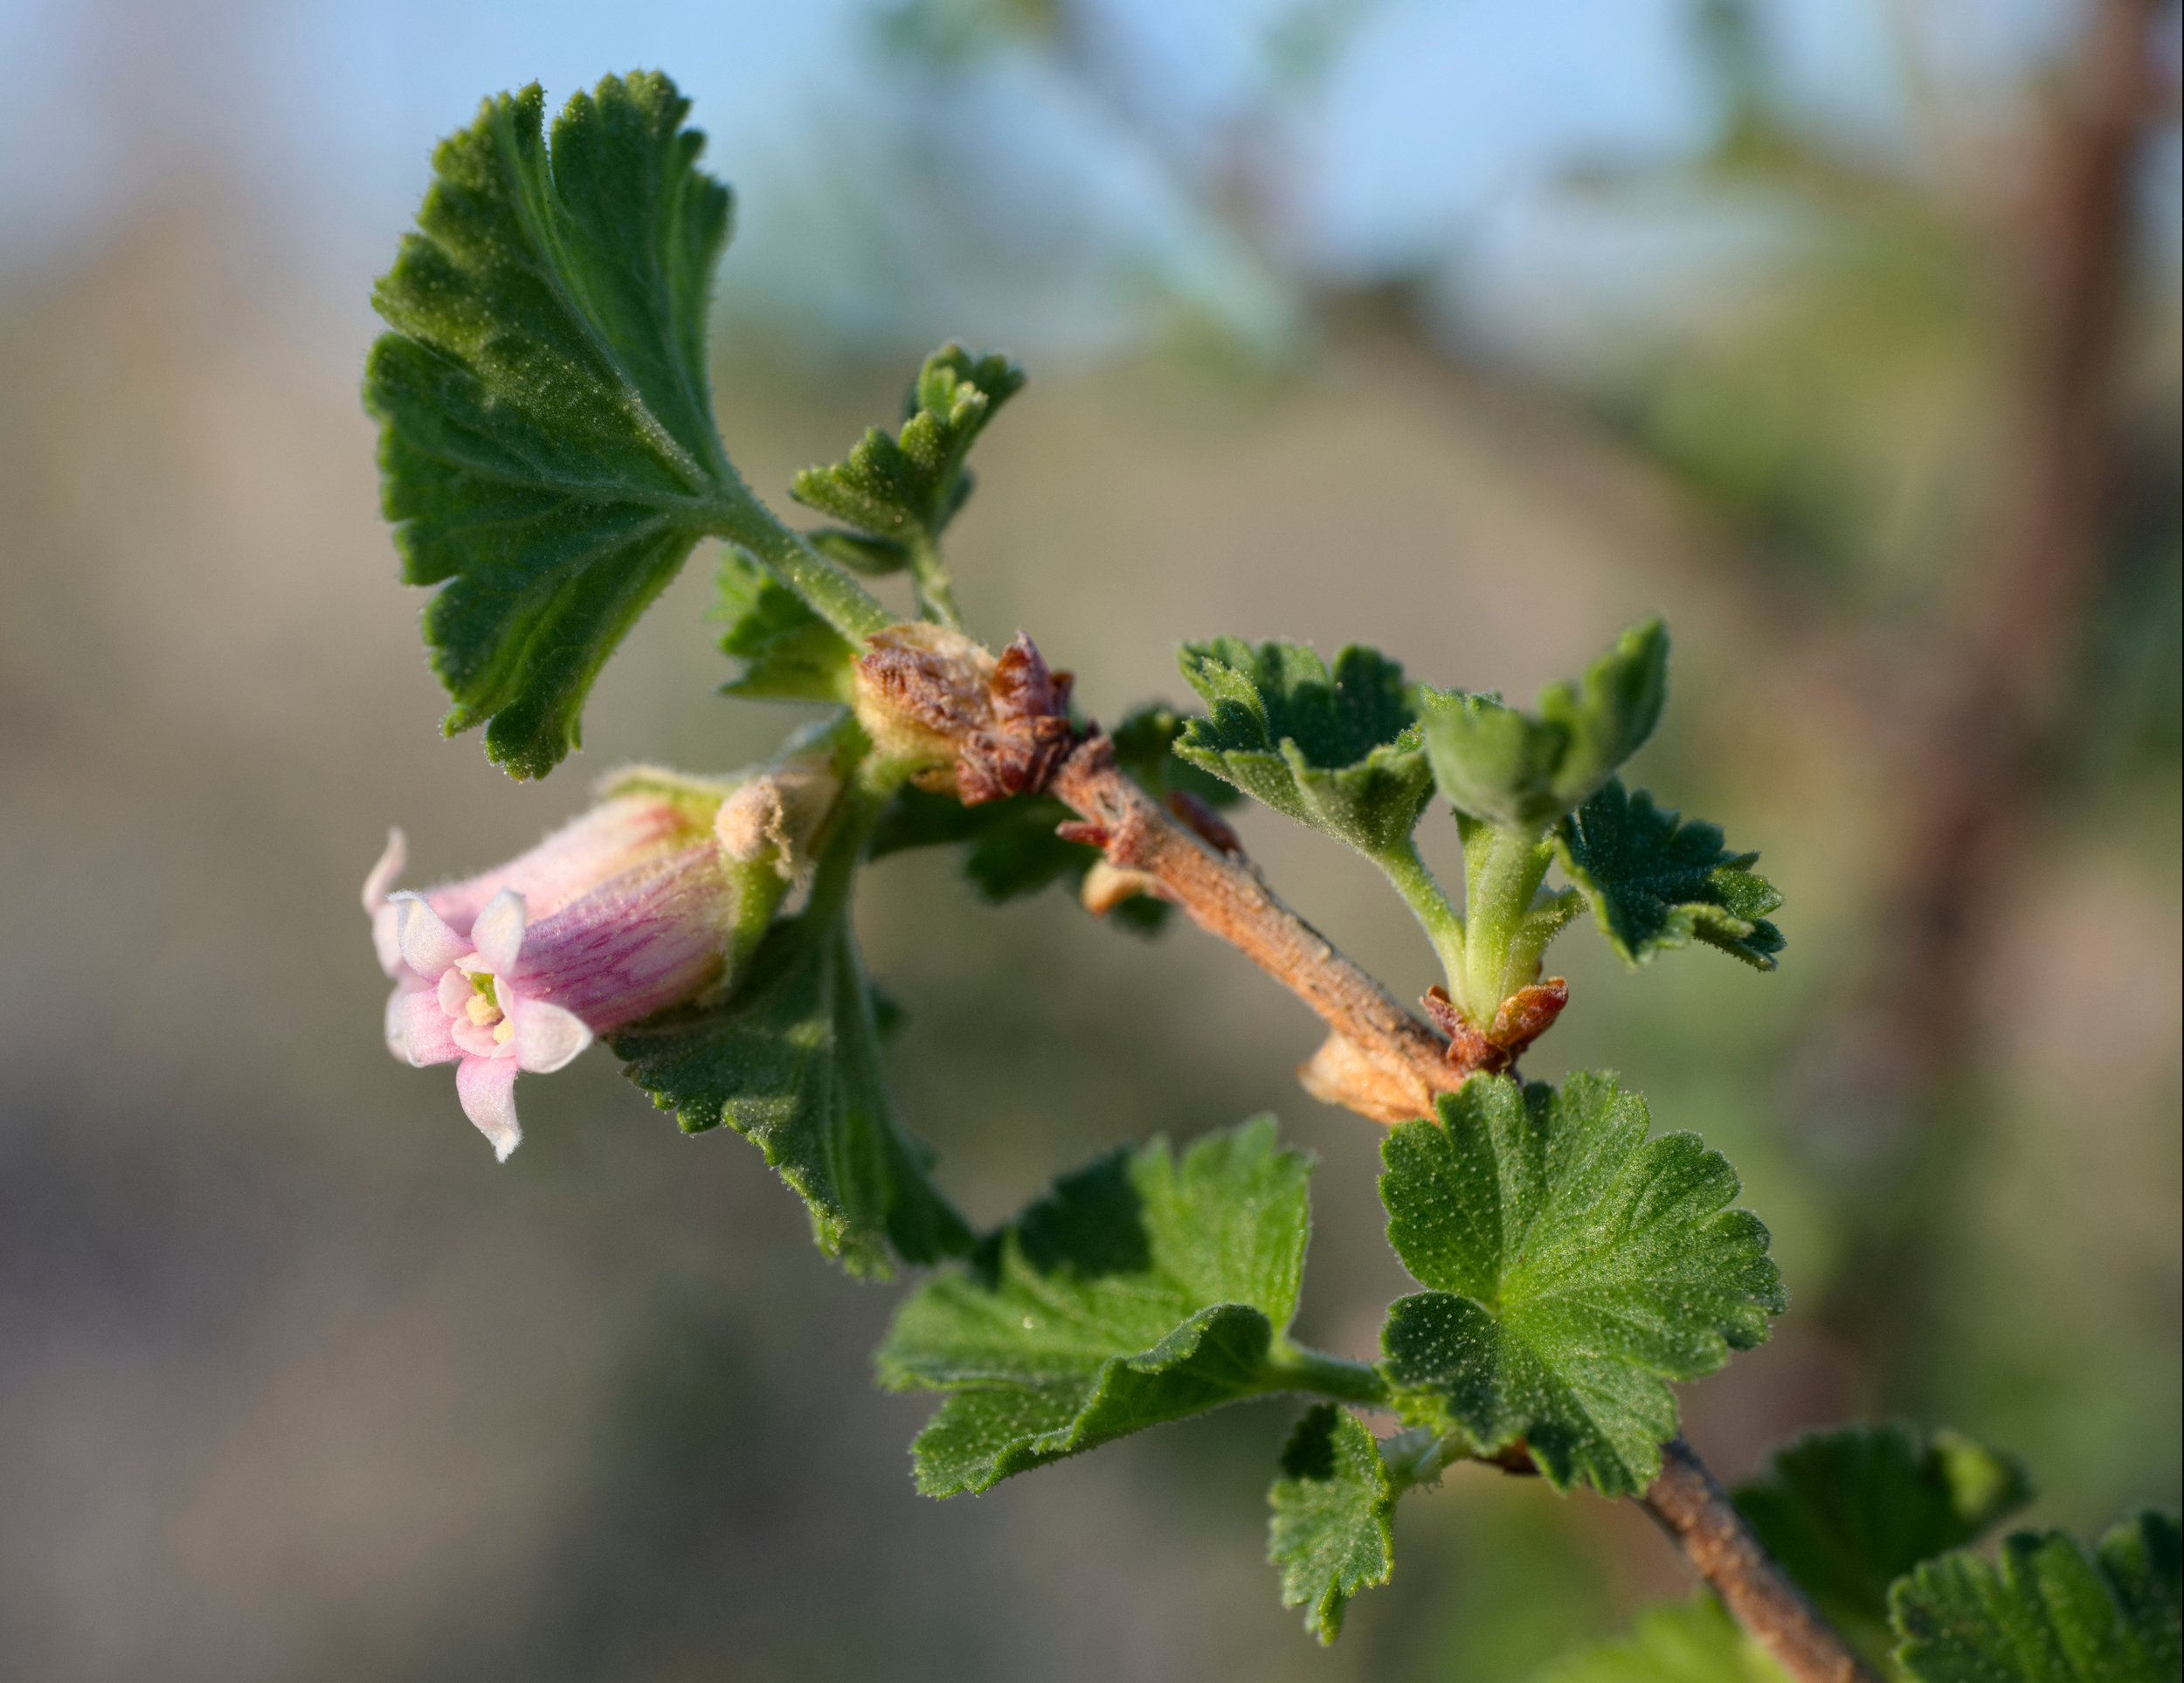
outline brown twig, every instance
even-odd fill
[[[1766,1647],[1799,1683],[1879,1683],[1876,1673],[1845,1641],[1766,1551],[1721,1486],[1689,1445],[1678,1437],[1662,1446],[1662,1471],[1646,1493],[1641,1503],[1719,1595],[1745,1629]]]
[[[1298,1073],[1314,1095],[1388,1123],[1430,1114],[1434,1094],[1460,1086],[1465,1073],[1448,1062],[1448,1044],[1279,900],[1241,855],[1217,849],[1181,824],[1119,769],[1103,735],[1081,743],[1054,775],[1048,789],[1084,820],[1074,833],[1102,846],[1111,867],[1149,876],[1203,928],[1234,946],[1302,999],[1330,1026],[1331,1038]]]

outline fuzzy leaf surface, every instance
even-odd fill
[[[1496,695],[1421,688],[1417,698],[1425,743],[1440,790],[1462,814],[1503,827],[1538,831],[1585,800],[1651,735],[1665,704],[1669,642],[1666,627],[1655,618],[1627,631],[1575,683],[1557,683],[1542,693],[1536,714],[1507,706]]]
[[[1765,1227],[1751,1212],[1729,1207],[1741,1188],[1727,1161],[1686,1132],[1648,1140],[1646,1105],[1606,1076],[1578,1074],[1562,1088],[1478,1076],[1438,1100],[1439,1120],[1403,1123],[1384,1140],[1381,1190],[1391,1242],[1410,1273],[1431,1290],[1397,1300],[1383,1327],[1384,1369],[1407,1414],[1428,1424],[1447,1419],[1488,1452],[1523,1439],[1543,1474],[1559,1490],[1583,1481],[1610,1498],[1638,1493],[1658,1474],[1660,1445],[1676,1431],[1676,1409],[1668,1382],[1697,1379],[1767,1337],[1767,1319],[1787,1303]]]
[[[665,76],[610,77],[569,101],[545,141],[540,88],[487,100],[473,125],[443,141],[434,155],[435,181],[373,303],[389,327],[367,359],[363,401],[381,429],[382,501],[410,584],[445,584],[425,610],[425,635],[453,703],[444,725],[449,735],[485,722],[487,755],[518,777],[544,776],[579,740],[581,705],[602,663],[686,559],[723,498],[741,491],[715,431],[705,356],[711,275],[729,235],[729,191],[695,167],[703,136],[681,126],[688,106]]]
[[[851,700],[851,670],[857,652],[841,633],[751,557],[731,548],[723,548],[716,582],[716,600],[709,617],[726,624],[719,642],[722,652],[743,663],[739,676],[721,686],[723,693],[745,698],[846,704]]]
[[[971,492],[971,478],[963,465],[971,445],[996,410],[1025,384],[1024,372],[1002,354],[975,357],[952,343],[928,358],[911,390],[899,437],[872,427],[842,462],[802,470],[791,482],[794,499],[888,545],[936,541]],[[864,571],[891,570],[889,549],[867,547]],[[829,539],[837,559],[850,560],[840,540]]]
[[[1348,1601],[1363,1589],[1387,1583],[1393,1569],[1393,1514],[1400,1492],[1372,1434],[1359,1420],[1330,1403],[1316,1404],[1299,1421],[1282,1452],[1278,1478],[1269,1489],[1268,1560],[1281,1573],[1282,1606],[1304,1606],[1306,1629],[1324,1643],[1331,1643],[1340,1632]]]
[[[1331,671],[1310,647],[1276,640],[1254,647],[1232,637],[1183,646],[1179,658],[1184,675],[1207,705],[1209,717],[1190,721],[1175,745],[1181,758],[1282,812],[1373,857],[1403,847],[1433,794],[1433,780],[1400,666],[1370,649],[1351,645],[1339,652]]]
[[[1854,1426],[1802,1437],[1776,1452],[1763,1476],[1735,1492],[1737,1504],[1769,1551],[1832,1620],[1854,1637],[1885,1646],[1889,1586],[1922,1562],[1972,1542],[2031,1500],[2034,1492],[2023,1466],[2013,1458],[1952,1432],[1938,1432],[1925,1442],[1906,1426],[1892,1424]]]
[[[1924,1563],[1894,1586],[1890,1597],[1892,1620],[1902,1641],[1896,1656],[1904,1673],[1920,1683],[2172,1683],[2184,1667],[2184,1559],[2176,1518],[2147,1511],[2106,1534],[2094,1555],[2063,1531],[2015,1533],[2005,1540],[1996,1562],[1961,1550]]]
[[[1711,1591],[1702,1591],[1688,1602],[1653,1606],[1640,1612],[1630,1636],[1596,1644],[1565,1656],[1537,1674],[1533,1683],[1789,1683],[1789,1676],[1765,1649],[1745,1634]]]
[[[930,1281],[903,1304],[875,1360],[883,1385],[951,1393],[912,1445],[918,1489],[935,1497],[985,1490],[1006,1477],[1069,1456],[1147,1426],[1280,1388],[1268,1358],[1295,1311],[1308,1223],[1306,1156],[1278,1145],[1271,1117],[1197,1140],[1178,1159],[1160,1140],[1135,1153],[1117,1151],[1056,1182],[1051,1192],[984,1245],[970,1266]]]
[[[805,1199],[818,1245],[853,1273],[883,1277],[893,1272],[889,1255],[927,1266],[970,1251],[973,1235],[930,1177],[932,1152],[900,1128],[887,1093],[880,1063],[881,1008],[865,975],[850,921],[847,896],[815,896],[805,913],[774,923],[725,1003],[653,1019],[612,1036],[610,1043],[629,1078],[693,1134],[726,1124],[759,1146],[770,1165]]]
[[[1785,942],[1778,928],[1766,918],[1783,902],[1780,892],[1752,869],[1758,853],[1731,853],[1723,845],[1723,831],[1710,823],[1682,821],[1678,813],[1657,808],[1648,790],[1627,791],[1619,778],[1611,777],[1555,828],[1555,845],[1563,868],[1590,904],[1599,928],[1628,966],[1635,969],[1662,950],[1703,941],[1762,970],[1773,970]]]

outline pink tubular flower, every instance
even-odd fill
[[[736,785],[705,783],[641,769],[611,782],[603,803],[515,860],[477,877],[420,893],[390,892],[404,865],[403,838],[396,831],[363,891],[381,964],[397,984],[386,1007],[385,1035],[390,1052],[416,1066],[455,1061],[460,1104],[504,1161],[522,1138],[512,1092],[518,1072],[549,1073],[565,1066],[597,1037],[698,995],[722,980],[755,942],[803,862],[803,850],[830,804],[836,784],[824,756],[804,755]]]

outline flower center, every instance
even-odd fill
[[[505,1044],[513,1036],[514,1025],[508,1021],[498,1002],[494,976],[486,972],[473,972],[469,977],[474,992],[464,1004],[465,1014],[471,1024],[480,1029],[491,1029],[495,1042]]]

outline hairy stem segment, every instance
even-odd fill
[[[1434,1093],[1459,1087],[1467,1072],[1448,1062],[1448,1044],[1279,900],[1241,856],[1221,853],[1182,825],[1116,766],[1109,741],[1102,735],[1080,744],[1054,775],[1048,789],[1095,830],[1110,866],[1151,876],[1202,928],[1233,945],[1306,1003],[1332,1030],[1330,1039],[1298,1074],[1313,1095],[1389,1124],[1431,1114]]]
[[[1696,1452],[1679,1437],[1662,1445],[1662,1470],[1640,1502],[1718,1594],[1744,1628],[1766,1648],[1798,1683],[1880,1683],[1876,1674],[1823,1617],[1770,1555]]]

